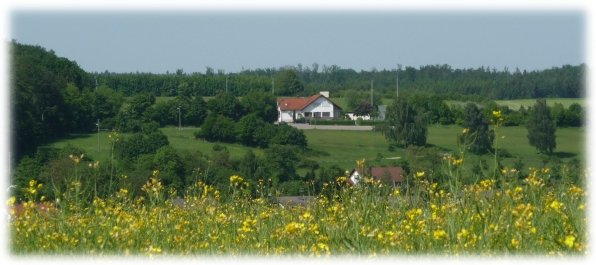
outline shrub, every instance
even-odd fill
[[[160,148],[169,144],[168,137],[158,130],[148,134],[137,133],[127,138],[122,139],[120,143],[115,146],[115,152],[118,157],[127,161],[132,161],[136,159],[139,155],[144,154],[154,153]]]
[[[234,121],[224,116],[212,113],[208,115],[204,122],[199,131],[195,133],[195,137],[205,139],[209,141],[216,141],[227,142],[231,143],[236,141],[236,130]]]
[[[285,124],[278,124],[276,130],[276,134],[271,140],[270,144],[287,145],[292,145],[297,146],[305,149],[307,145],[307,141],[306,137],[302,131],[289,125]]]

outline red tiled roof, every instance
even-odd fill
[[[278,105],[282,111],[289,110],[302,110],[320,97],[324,97],[321,95],[315,95],[305,98],[305,97],[283,98],[278,98]]]
[[[277,103],[281,111],[285,111],[288,110],[293,111],[302,110],[321,97],[326,99],[338,109],[342,109],[340,107],[328,98],[322,95],[319,94],[308,97],[294,97],[278,98]]]
[[[387,180],[391,181],[400,182],[404,181],[404,177],[402,172],[402,168],[398,167],[372,167],[371,170],[371,174],[374,179],[381,180]]]

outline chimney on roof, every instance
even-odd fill
[[[322,95],[328,98],[329,98],[329,91],[320,91],[320,95]]]

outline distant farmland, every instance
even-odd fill
[[[388,150],[388,145],[384,137],[380,132],[366,131],[343,131],[305,130],[309,148],[313,151],[311,157],[323,165],[331,165],[335,164],[343,168],[348,169],[354,165],[355,160],[364,158],[370,161],[382,157],[382,162],[389,164],[395,160],[385,158],[405,157],[405,149],[398,148],[392,151]],[[181,130],[175,127],[167,127],[159,129],[167,135],[171,146],[180,151],[199,151],[205,154],[211,154],[214,145],[218,144],[226,147],[230,152],[230,156],[235,159],[240,159],[250,148],[259,155],[263,155],[263,149],[247,147],[239,144],[218,143],[195,139],[193,133],[197,128],[188,127]],[[530,146],[526,137],[527,131],[525,127],[504,127],[501,133],[506,137],[500,141],[503,147],[514,157],[504,159],[505,164],[510,165],[515,159],[520,158],[528,166],[540,166],[541,160],[534,147]],[[94,159],[106,161],[109,157],[108,132],[102,132],[99,137],[100,141],[100,148],[98,152],[98,138],[96,133],[72,135],[72,137],[55,142],[51,146],[59,148],[71,145],[84,149]],[[584,162],[585,128],[557,128],[557,146],[555,153],[567,159],[574,158]],[[456,141],[456,135],[461,132],[461,127],[454,125],[447,126],[429,126],[428,144],[435,146],[448,152],[458,152]],[[490,155],[486,155],[484,159],[490,159]],[[130,134],[121,134],[125,137]]]
[[[526,108],[534,105],[537,99],[516,99],[514,100],[494,100],[497,104],[509,107],[510,109],[517,110],[522,106]],[[567,109],[571,104],[575,103],[579,103],[583,107],[585,107],[585,102],[586,102],[584,98],[546,98],[547,104],[551,107],[557,103],[561,103]],[[466,102],[459,101],[453,100],[444,100],[449,105],[465,105]]]

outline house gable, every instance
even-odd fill
[[[304,118],[308,119],[313,118],[335,118],[339,117],[341,108],[328,98],[323,95],[319,94],[308,97],[281,97],[277,99],[278,117],[278,122],[293,122],[299,118]]]
[[[341,107],[340,107],[328,98],[324,96],[319,94],[320,95],[315,95],[308,97],[294,97],[278,98],[277,103],[280,111],[302,111],[309,107],[324,105],[326,101],[326,103],[333,105],[335,109],[336,108],[341,110]]]

